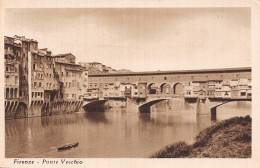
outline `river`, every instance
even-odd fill
[[[216,121],[212,121],[210,115],[205,115],[197,116],[194,108],[179,102],[169,105],[163,102],[152,107],[152,113],[139,113],[134,110],[117,108],[109,109],[104,112],[97,112],[87,113],[81,112],[70,114],[66,114],[41,117],[10,120],[5,120],[5,156],[8,158],[146,158],[155,152],[169,145],[179,141],[185,141],[188,143],[193,143],[197,134],[202,130],[211,125],[222,120],[237,116],[251,115],[251,102],[246,102],[242,103],[232,102],[218,107]],[[68,142],[79,142],[79,146],[71,149],[59,152],[56,147],[66,144]]]

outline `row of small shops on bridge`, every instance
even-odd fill
[[[199,96],[203,96],[219,98],[251,98],[252,94],[252,90],[251,79],[242,78],[244,79],[232,80],[221,80],[201,81],[197,81],[176,83],[172,85],[165,83],[159,85],[154,83],[146,84],[148,83],[133,83],[135,84],[127,83],[122,83],[118,82],[112,83],[101,83],[94,85],[90,84],[87,91],[84,95],[85,100],[98,99],[106,99],[110,98],[111,99],[131,97],[132,98],[145,98],[154,95],[158,95],[166,96],[164,95],[172,96],[176,95],[183,96],[186,98],[195,98]]]
[[[184,85],[184,97],[192,97],[205,96],[215,98],[251,98],[252,96],[252,90],[251,79],[240,79],[238,80],[225,80],[201,82],[189,82]]]

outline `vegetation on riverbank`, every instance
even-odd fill
[[[251,157],[251,136],[252,132],[251,125],[252,121],[250,115],[245,117],[236,117],[222,121],[212,126],[207,128],[201,132],[199,134],[196,138],[196,142],[192,145],[188,145],[184,142],[179,142],[172,145],[168,146],[161,150],[151,156],[153,158],[247,158]]]

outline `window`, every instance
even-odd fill
[[[63,77],[63,73],[62,71],[62,75]]]
[[[167,80],[167,77],[164,77],[164,80]]]
[[[246,92],[241,92],[240,95],[242,96],[246,96]]]
[[[34,82],[34,86],[36,89],[37,85],[37,82]]]
[[[39,87],[42,87],[42,83],[40,81],[39,83]]]
[[[68,77],[68,72],[66,72],[66,77]]]
[[[15,76],[15,84],[18,84],[18,76]]]
[[[42,91],[40,94],[42,99],[43,93]]]
[[[34,92],[32,92],[32,99],[34,96]]]
[[[49,83],[47,83],[46,85],[47,89],[49,87]]]
[[[33,64],[33,70],[37,69],[36,68],[36,64]]]

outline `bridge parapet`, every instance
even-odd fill
[[[180,96],[179,95],[167,94],[147,94],[147,98],[179,98]]]

